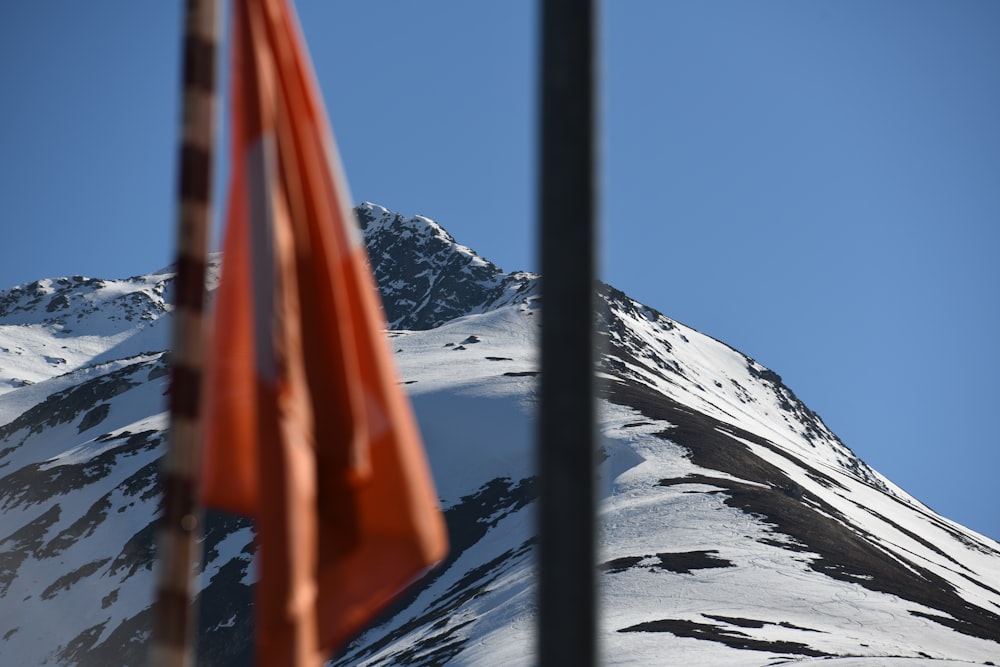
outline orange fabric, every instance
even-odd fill
[[[232,26],[232,165],[222,279],[219,286],[205,393],[206,442],[201,495],[206,505],[255,517],[261,566],[257,594],[257,662],[262,665],[317,665],[370,621],[412,579],[446,555],[446,532],[410,405],[401,391],[384,335],[385,321],[352,212],[323,108],[292,10],[285,0],[235,0]]]

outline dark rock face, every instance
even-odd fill
[[[505,274],[501,269],[455,241],[446,231],[434,222],[420,216],[409,218],[366,202],[355,209],[382,298],[389,329],[430,329],[461,316],[490,309],[519,297],[526,297],[533,285],[532,275],[522,273]]]

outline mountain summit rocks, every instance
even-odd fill
[[[605,664],[772,665],[828,659],[831,666],[1000,664],[1000,544],[937,515],[856,457],[771,369],[608,286],[600,285],[600,549],[601,644]],[[164,443],[172,273],[168,269],[124,280],[75,277],[42,280],[0,292],[0,664],[135,665],[143,662],[151,625],[154,559],[153,530],[163,502],[157,473]],[[356,209],[390,325],[387,336],[420,423],[451,536],[452,551],[445,563],[406,592],[383,618],[332,660],[337,665],[533,665],[535,529],[534,415],[541,278],[530,273],[507,273],[464,246],[428,217],[406,217],[367,202]],[[254,559],[253,526],[241,518],[209,512],[204,530],[199,583],[199,665],[246,665],[252,661]],[[212,287],[220,259],[212,261]]]
[[[461,316],[486,311],[504,304],[534,288],[535,276],[527,273],[505,274],[501,269],[455,241],[447,231],[430,219],[420,216],[408,218],[366,201],[356,209],[375,277],[381,293],[389,327],[393,329],[430,329]]]

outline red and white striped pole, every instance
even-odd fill
[[[217,55],[219,39],[219,0],[187,0],[185,8],[183,59],[183,100],[178,182],[177,237],[169,439],[160,474],[164,495],[164,511],[158,527],[157,542],[158,573],[150,665],[182,667],[194,664],[194,565],[202,515],[197,499],[197,484],[200,462],[200,393],[203,364],[203,316],[208,238],[212,215],[212,167],[217,99]]]

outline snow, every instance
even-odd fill
[[[833,578],[815,566],[822,555],[783,533],[770,519],[729,504],[731,488],[773,489],[743,470],[702,468],[676,435],[679,425],[645,415],[636,408],[600,400],[600,647],[605,665],[680,664],[698,666],[821,665],[825,667],[950,667],[999,661],[1000,644],[964,634],[931,619],[947,613],[873,588],[870,574]],[[0,522],[0,662],[15,664],[65,663],[68,645],[89,630],[99,645],[123,623],[150,608],[153,575],[144,550],[159,508],[156,491],[143,472],[161,456],[166,376],[149,376],[160,364],[171,317],[163,299],[170,277],[162,272],[122,281],[50,280],[8,296],[8,315],[0,318],[0,427],[51,397],[118,372],[135,385],[80,407],[66,421],[35,428],[27,422],[0,443],[0,489],[5,499]],[[433,662],[441,646],[456,646],[449,665],[531,665],[534,643],[534,416],[536,409],[538,306],[530,274],[519,274],[505,305],[471,313],[425,331],[388,331],[387,340],[418,418],[443,508],[456,511],[483,504],[468,528],[476,538],[456,535],[454,557],[390,617],[354,642],[337,666]],[[622,364],[601,373],[610,382],[626,377],[689,409],[718,420],[712,435],[774,467],[801,489],[801,502],[822,517],[839,522],[902,567],[939,577],[970,605],[1000,613],[1000,545],[941,517],[861,462],[767,370],[724,344],[631,301],[613,299],[612,355]],[[253,532],[243,525],[219,541],[198,585],[204,589],[231,559],[247,560]],[[402,219],[376,205],[367,205],[378,226],[399,222],[412,234],[450,235],[427,218]],[[83,415],[100,403],[108,414],[89,428],[82,428]],[[215,630],[237,627],[240,619],[223,615]],[[62,294],[69,306],[49,312],[45,305]],[[489,265],[472,251],[456,245],[477,266]],[[754,649],[727,646],[732,639],[754,643]],[[148,432],[151,437],[128,446],[130,436]],[[477,494],[501,487],[500,500]]]
[[[601,640],[605,665],[651,664],[650,656],[667,656],[679,665],[736,665],[807,664],[814,660],[782,651],[749,651],[668,633],[620,632],[624,628],[661,619],[677,619],[716,626],[767,642],[789,642],[828,654],[868,656],[836,660],[846,665],[890,665],[888,656],[908,656],[897,664],[916,664],[958,655],[978,663],[996,654],[996,644],[960,635],[913,612],[941,615],[938,611],[846,581],[829,578],[808,566],[816,554],[782,548],[787,540],[766,521],[728,506],[710,483],[658,486],[658,480],[699,474],[720,479],[738,479],[729,474],[695,467],[683,448],[659,436],[673,427],[624,407],[602,402],[603,448],[600,563],[628,557],[647,557],[631,569],[602,575]],[[446,507],[490,475],[525,476],[532,472],[531,431],[523,424],[533,409],[533,377],[506,377],[497,372],[537,370],[534,348],[535,321],[514,307],[462,318],[429,332],[395,332],[390,339],[425,435],[439,490]],[[949,570],[946,560],[891,525],[948,545],[945,554],[963,562],[979,557],[983,571],[997,572],[996,555],[961,546],[924,507],[894,487],[887,489],[860,478],[840,462],[851,454],[830,434],[823,450],[781,419],[773,394],[750,374],[746,358],[720,343],[679,325],[673,336],[676,360],[688,376],[738,378],[752,404],[769,406],[770,418],[763,418],[742,403],[726,385],[700,393],[656,379],[656,388],[722,420],[771,439],[774,450],[742,440],[759,456],[778,465],[805,489],[829,502],[862,529],[879,538],[888,552],[914,557],[959,587],[961,575]],[[529,664],[533,638],[531,578],[523,569],[516,578],[498,580],[490,591],[491,607],[475,606],[475,645],[462,650],[462,664]],[[706,551],[733,565],[678,573],[653,569],[654,554]],[[496,541],[506,545],[517,544],[507,516],[474,551],[465,553],[448,573],[489,558],[478,552]],[[816,482],[796,461],[805,461],[837,479],[847,490],[831,490]],[[417,632],[361,664],[379,664],[408,642],[417,647],[423,636]],[[997,604],[997,598],[964,580],[977,604]],[[448,578],[413,603],[412,610],[429,603]],[[757,630],[717,619],[749,619],[765,624]],[[373,632],[383,634],[409,617],[404,611],[392,623]],[[893,517],[892,524],[881,521],[864,508]],[[473,332],[480,342],[457,347]],[[521,601],[513,620],[509,615],[514,600]],[[961,529],[974,544],[978,538]]]
[[[686,664],[772,664],[767,657],[749,658],[736,649],[708,648],[705,641],[676,637],[667,633],[621,633],[617,631],[643,622],[668,618],[716,624],[708,615],[753,619],[773,624],[787,623],[807,630],[768,625],[759,634],[770,641],[795,641],[837,656],[862,650],[872,656],[933,654],[947,647],[956,655],[968,650],[969,659],[983,660],[996,653],[996,645],[982,640],[956,639],[952,631],[909,613],[919,605],[824,576],[806,567],[808,552],[789,559],[789,552],[762,541],[774,536],[770,525],[725,505],[719,495],[690,493],[704,485],[677,485],[643,493],[643,488],[654,488],[658,479],[698,472],[719,476],[716,471],[698,470],[675,451],[671,454],[644,443],[639,432],[627,435],[643,461],[616,478],[615,493],[603,503],[601,517],[603,535],[601,561],[662,552],[718,551],[717,556],[732,562],[735,567],[698,570],[693,574],[666,573],[638,568],[605,575],[602,604],[606,664],[648,664],[649,655],[663,655]],[[617,422],[641,422],[644,417],[618,408]],[[670,425],[650,423],[642,428],[650,432]],[[753,636],[755,630],[735,625],[736,630]],[[969,652],[969,643],[979,647]],[[624,435],[623,428],[611,432]]]

